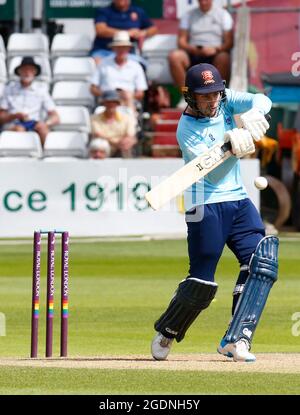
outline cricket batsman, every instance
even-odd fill
[[[187,106],[180,119],[177,130],[177,139],[186,163],[205,152],[216,143],[230,141],[233,155],[188,189],[185,193],[185,200],[189,265],[188,275],[179,285],[165,312],[159,317],[154,326],[157,333],[151,344],[152,357],[157,360],[165,360],[169,354],[174,338],[178,342],[182,341],[188,329],[202,311],[208,307],[215,296],[218,286],[214,279],[215,271],[225,245],[234,253],[241,267],[233,292],[232,319],[217,349],[219,353],[236,361],[251,362],[257,360],[250,351],[253,337],[272,285],[277,280],[278,262],[278,238],[271,236],[265,236],[265,229],[259,213],[249,198],[242,182],[239,159],[256,151],[254,143],[262,138],[269,126],[265,116],[271,109],[271,100],[262,94],[241,93],[226,88],[219,72],[213,65],[203,63],[191,67],[187,72],[183,93]],[[241,114],[242,128],[237,128],[234,118],[234,114]]]

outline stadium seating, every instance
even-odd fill
[[[153,136],[152,147],[151,145],[152,151],[152,156],[155,157],[180,157],[180,150],[177,141],[175,132],[171,133],[163,132],[156,132]]]
[[[90,36],[83,34],[58,34],[54,36],[49,54],[49,41],[46,35],[38,33],[23,34],[15,33],[9,37],[7,51],[0,36],[0,97],[7,80],[17,80],[14,70],[24,56],[33,56],[37,63],[41,65],[42,71],[36,82],[50,90],[58,111],[60,124],[53,126],[45,142],[44,154],[46,158],[57,157],[61,158],[66,157],[86,157],[86,147],[89,135],[91,131],[90,112],[99,113],[103,111],[104,107],[100,106],[95,109],[96,100],[90,92],[90,81],[96,68],[94,60],[88,56],[92,43]],[[161,85],[173,83],[169,68],[168,58],[169,52],[177,47],[177,35],[160,34],[145,40],[142,49],[142,55],[148,60],[147,75],[149,81],[154,81]],[[179,156],[179,150],[175,135],[176,123],[179,116],[177,112],[169,114],[160,111],[160,116],[155,125],[152,137],[152,156],[157,157],[165,156],[170,157]],[[14,153],[20,156],[27,150],[13,149]],[[127,113],[128,109],[119,106],[119,110]],[[43,150],[40,151],[38,158],[43,156]]]
[[[154,128],[155,132],[176,132],[177,128],[178,122],[177,120],[162,120],[160,119],[155,123]]]
[[[6,55],[6,51],[4,42],[2,37],[0,34],[0,59],[1,57],[5,59]]]
[[[159,117],[161,120],[175,120],[179,121],[180,118],[182,114],[182,111],[177,108],[162,108]]]
[[[1,54],[0,56],[0,83],[3,83],[7,82],[7,70],[6,66],[5,59]]]
[[[49,60],[46,56],[34,56],[34,58],[35,62],[41,66],[41,74],[35,79],[48,83],[46,84],[50,84],[52,78],[51,73],[51,69],[50,65]],[[22,57],[20,56],[16,56],[11,59],[9,63],[8,71],[10,80],[17,80],[18,76],[14,73],[16,67],[21,63]]]
[[[79,106],[57,106],[56,108],[59,115],[60,120],[59,124],[52,127],[52,131],[75,131],[87,133],[89,134],[91,130],[90,119],[89,113],[86,107]]]
[[[50,132],[47,136],[44,145],[44,157],[52,157],[50,156],[58,157],[77,157],[81,158],[86,157],[87,153],[86,147],[88,140],[88,136],[86,133],[74,132],[67,131],[69,132],[55,131],[57,132]]]
[[[155,56],[164,56],[172,50],[177,48],[177,34],[158,34],[148,38],[144,41],[142,49],[142,53],[144,57]]]
[[[149,81],[153,81],[159,84],[165,84],[163,85],[172,84],[173,82],[172,77],[170,72],[168,58],[166,57],[149,57],[147,61],[147,67],[146,71],[147,75],[147,78]]]
[[[156,35],[150,38],[146,39],[143,45],[142,52],[143,57],[147,59],[147,77],[149,81],[154,81],[160,84],[172,84],[173,82],[170,72],[169,67],[168,56],[171,50],[177,49],[177,35],[169,34],[159,34],[161,35]]]
[[[0,156],[17,157],[34,157],[38,158],[42,157],[42,149],[39,136],[36,132],[21,132],[3,131],[0,136]]]
[[[60,57],[55,60],[53,71],[53,82],[62,81],[83,81],[90,82],[96,69],[96,64],[93,58],[89,57]]]
[[[169,133],[171,132],[155,132],[153,136],[153,144],[156,145],[173,145],[177,147],[178,147],[178,143],[176,138],[176,134],[175,132]]]
[[[86,106],[91,110],[94,106],[95,100],[93,96],[90,92],[90,84],[85,82],[76,81],[72,82],[65,81],[55,82],[52,93],[52,96],[57,106],[58,105],[85,106]]]
[[[47,89],[48,93],[50,89],[50,84],[46,82],[39,80],[35,80],[34,83],[39,85],[39,88],[43,88]]]
[[[60,162],[61,163],[68,162],[73,161],[71,162],[77,163],[81,160],[85,161],[84,160],[86,159],[79,159],[78,157],[68,156],[57,156],[59,157],[53,156],[49,156],[51,157],[45,157],[43,158],[43,162],[51,163],[55,162],[54,163]],[[78,163],[77,165],[73,167],[76,168],[78,168]]]
[[[162,109],[158,117],[156,118],[153,126],[154,132],[152,135],[152,143],[151,148],[153,157],[180,157],[181,153],[176,137],[176,132],[178,121],[182,113],[182,112],[177,109],[170,109]]]
[[[51,47],[51,60],[61,56],[68,57],[66,56],[72,57],[76,57],[87,56],[92,46],[92,42],[89,36],[84,34],[56,34],[53,39]]]
[[[41,33],[13,33],[9,38],[7,48],[7,54],[8,60],[15,56],[48,56],[49,52],[49,41],[47,36]]]

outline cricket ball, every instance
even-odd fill
[[[260,190],[264,190],[268,186],[268,182],[266,178],[261,176],[259,177],[257,177],[254,181],[255,187]]]

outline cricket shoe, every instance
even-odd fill
[[[151,345],[151,350],[153,358],[157,360],[165,360],[167,357],[170,351],[172,343],[174,339],[172,338],[167,338],[160,333],[159,331],[156,336],[154,338]]]
[[[243,339],[241,339],[234,343],[228,343],[224,338],[221,342],[217,350],[219,353],[231,358],[235,361],[252,362],[256,361],[256,357],[251,353],[249,352],[250,348],[249,342],[245,339],[241,338]]]

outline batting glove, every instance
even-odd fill
[[[248,130],[252,136],[255,141],[260,141],[261,139],[264,135],[269,127],[269,124],[264,115],[256,108],[253,108],[242,115],[241,116],[241,120],[244,128]]]
[[[232,153],[238,158],[240,158],[255,152],[255,146],[251,134],[246,130],[242,128],[235,128],[235,129],[227,131],[224,136],[224,141],[226,142],[230,141],[232,146]]]

